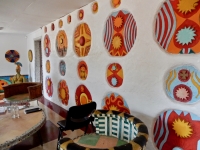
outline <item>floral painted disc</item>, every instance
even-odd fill
[[[195,68],[195,67],[188,65],[183,65],[185,66],[180,66],[173,69],[169,71],[168,75],[167,73],[166,84],[166,92],[169,97],[174,100],[180,102],[188,104],[191,104],[196,102],[200,100],[200,71]]]
[[[19,53],[17,52],[19,51],[13,50],[9,50],[5,53],[5,57],[7,61],[13,63],[18,61],[20,57]]]
[[[60,30],[57,35],[56,40],[56,46],[57,52],[60,57],[64,57],[67,53],[67,51],[68,43],[66,34],[64,30]]]
[[[111,56],[125,56],[130,51],[133,46],[136,39],[137,31],[136,21],[134,19],[132,14],[127,11],[123,10],[119,10],[121,11],[114,12],[110,15],[106,22],[105,28],[104,31],[104,44],[106,48]]]
[[[91,95],[89,91],[86,87],[87,86],[81,85],[76,89],[75,97],[76,103],[76,105],[81,105],[89,103],[93,100],[92,99]]]
[[[45,56],[49,57],[50,55],[51,49],[51,45],[50,40],[48,35],[46,34],[44,38],[44,46]]]
[[[75,31],[74,38],[75,51],[78,57],[82,57],[87,56],[90,50],[91,44],[91,32],[89,26],[85,23],[80,24],[78,27],[77,27]]]
[[[200,140],[199,142],[200,136],[199,130],[200,126],[200,117],[192,113],[184,111],[178,110],[168,110],[160,114],[155,123],[153,132],[154,142],[156,146],[159,150],[199,150],[200,148]]]
[[[82,20],[84,16],[84,12],[81,8],[81,10],[79,10],[78,15],[79,19]]]
[[[47,73],[50,73],[51,68],[50,61],[48,59],[46,62],[46,69]]]
[[[51,96],[52,98],[53,92],[53,84],[51,78],[48,76],[47,75],[45,82],[46,92],[50,98]]]
[[[97,13],[98,11],[98,3],[96,2],[94,2],[92,6],[92,9],[93,13]]]
[[[58,85],[58,94],[60,101],[61,99],[62,104],[66,105],[67,106],[68,105],[69,97],[69,92],[67,84],[65,80],[61,80]]]
[[[107,80],[109,84],[113,87],[118,87],[122,85],[123,81],[123,70],[120,64],[116,63],[113,63],[109,65],[107,71]]]
[[[158,43],[167,53],[176,54],[192,54],[199,53],[200,51],[200,27],[199,20],[200,8],[200,4],[199,0],[165,0],[158,13],[156,17],[155,28],[155,36]]]
[[[126,102],[123,98],[123,97],[118,94],[114,93],[111,93],[107,95],[102,102],[102,108],[105,110],[113,110],[128,113],[126,114],[130,114],[130,111],[128,106]]]
[[[66,71],[66,65],[65,61],[61,60],[59,64],[60,73],[63,77],[65,75]]]
[[[86,80],[88,73],[88,69],[87,65],[84,61],[80,61],[78,64],[78,69],[77,67],[79,77],[81,78],[79,79]]]

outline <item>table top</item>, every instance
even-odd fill
[[[15,118],[14,120],[11,116],[11,113],[6,112],[5,114],[1,114],[0,117],[0,148],[1,150],[8,149],[12,146],[24,140],[36,132],[42,127],[45,122],[46,118],[44,111],[40,111],[32,113],[26,114],[25,115],[24,110],[20,110],[19,112],[20,118]]]

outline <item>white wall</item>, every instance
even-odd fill
[[[17,61],[22,63],[21,72],[21,74],[28,74],[28,65],[27,63],[28,59],[28,55],[26,52],[26,36],[22,34],[11,34],[1,33],[0,36],[0,54],[1,52],[0,59],[1,60],[0,67],[1,71],[0,72],[0,76],[7,76],[14,75],[16,74],[15,67],[16,69],[16,65],[13,63],[8,62],[5,58],[5,53],[9,50],[15,50],[19,52],[20,57],[21,58]]]
[[[40,29],[37,30],[33,32],[28,34],[27,37],[27,51],[30,50],[32,50],[33,55],[33,59],[32,62],[29,62],[28,60],[29,72],[28,70],[30,77],[31,81],[34,82],[35,82],[35,46],[34,42],[41,39],[42,37],[42,30]]]
[[[91,10],[91,3],[83,8],[85,14],[84,19],[81,21],[77,19],[77,11],[71,12],[72,20],[71,24],[67,24],[67,16],[61,18],[64,23],[63,28],[66,32],[68,40],[68,48],[67,55],[63,58],[58,57],[55,47],[55,42],[56,36],[59,30],[58,25],[58,20],[54,21],[55,26],[55,30],[51,32],[51,24],[47,25],[48,30],[47,34],[49,35],[51,42],[51,52],[50,57],[44,56],[43,39],[45,34],[42,29],[42,40],[44,75],[44,82],[47,75],[52,78],[54,92],[52,97],[48,97],[45,91],[43,96],[66,109],[75,104],[75,93],[76,89],[80,84],[84,84],[89,90],[92,96],[93,101],[97,102],[99,109],[101,106],[101,102],[106,95],[111,92],[115,92],[121,95],[128,103],[131,113],[142,120],[148,126],[150,137],[147,146],[147,150],[151,150],[155,149],[153,142],[152,134],[154,122],[160,113],[168,109],[180,109],[198,114],[200,106],[200,102],[194,105],[186,105],[174,102],[167,97],[164,87],[164,78],[166,73],[172,68],[178,65],[187,64],[193,64],[196,68],[200,69],[200,59],[199,54],[195,55],[170,55],[160,48],[155,39],[154,32],[154,24],[156,15],[164,0],[124,0],[118,8],[114,9],[110,6],[110,1],[106,0],[97,0],[99,5],[99,10],[97,14],[93,14]],[[132,49],[125,57],[110,57],[103,43],[103,32],[105,23],[108,17],[111,13],[121,9],[125,9],[132,13],[137,24],[137,34],[136,41]],[[87,57],[80,58],[75,54],[73,46],[73,37],[75,29],[79,24],[84,22],[89,25],[92,35],[92,42],[91,49]],[[123,67],[124,73],[124,81],[121,87],[117,88],[113,88],[108,85],[106,78],[106,69],[109,64],[117,61]],[[64,106],[59,100],[57,90],[58,82],[62,79],[66,80],[69,90],[70,98],[68,106]],[[83,81],[79,79],[77,72],[77,65],[80,60],[84,60],[87,64],[89,69],[87,80]],[[64,59],[66,63],[66,72],[65,76],[61,76],[59,72],[59,61]],[[51,71],[49,74],[46,72],[45,63],[49,59],[51,63]],[[32,44],[28,39],[28,45]],[[29,48],[33,49],[32,46]]]

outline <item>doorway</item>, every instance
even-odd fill
[[[35,82],[39,82],[43,84],[43,76],[42,61],[42,52],[41,43],[41,39],[34,41],[35,51]]]

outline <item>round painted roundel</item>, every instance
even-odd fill
[[[80,61],[78,64],[78,69],[77,67],[79,77],[81,78],[79,79],[86,80],[88,73],[88,69],[87,65],[84,61]]]
[[[86,87],[87,86],[81,85],[76,89],[75,97],[76,103],[76,105],[81,105],[89,103],[93,100],[92,99],[91,95],[89,91]]]
[[[67,51],[67,49],[68,43],[66,34],[64,30],[60,30],[57,35],[56,40],[56,46],[57,52],[60,57],[64,57],[66,55]]]
[[[107,20],[104,31],[104,44],[106,48],[111,56],[124,56],[130,51],[133,46],[136,39],[137,29],[136,22],[134,19],[133,15],[127,11],[123,10],[119,10],[121,11],[114,12],[111,14]]]
[[[109,84],[113,87],[118,87],[122,85],[123,81],[123,70],[120,64],[116,63],[113,63],[109,65],[107,71],[107,80]]]
[[[69,97],[69,92],[67,84],[65,80],[61,80],[58,85],[58,96],[62,103],[62,104],[67,105],[68,105]]]
[[[18,61],[20,57],[20,56],[18,52],[19,51],[13,50],[8,50],[5,54],[5,59],[9,62],[13,63]]]
[[[60,73],[63,77],[65,75],[66,71],[66,65],[65,61],[61,60],[59,64]]]
[[[46,62],[46,69],[47,73],[50,73],[51,68],[50,61],[48,59]]]
[[[44,38],[44,46],[45,56],[49,57],[51,50],[51,45],[50,40],[48,35],[46,34]]]
[[[178,101],[184,103],[191,104],[196,102],[200,100],[200,71],[198,70],[194,67],[189,65],[184,65],[186,66],[180,66],[169,71],[169,72],[166,77],[166,92],[169,97],[176,101]]]
[[[91,44],[91,32],[89,26],[85,23],[80,24],[77,28],[76,28],[74,36],[74,41],[75,51],[78,57],[82,57],[87,56],[90,50]]]
[[[178,54],[190,54],[199,53],[200,51],[200,41],[199,43],[200,33],[199,17],[200,9],[200,3],[196,0],[166,0],[163,4],[161,8],[156,17],[155,28],[155,36],[158,43],[167,53]]]
[[[53,92],[53,84],[51,78],[48,76],[47,75],[45,82],[46,92],[50,98],[51,96],[52,98]]]
[[[199,130],[200,126],[200,117],[192,113],[184,111],[178,110],[167,110],[159,115],[154,125],[153,135],[153,139],[157,149],[162,150],[199,150],[200,148],[199,140],[200,138]]]

